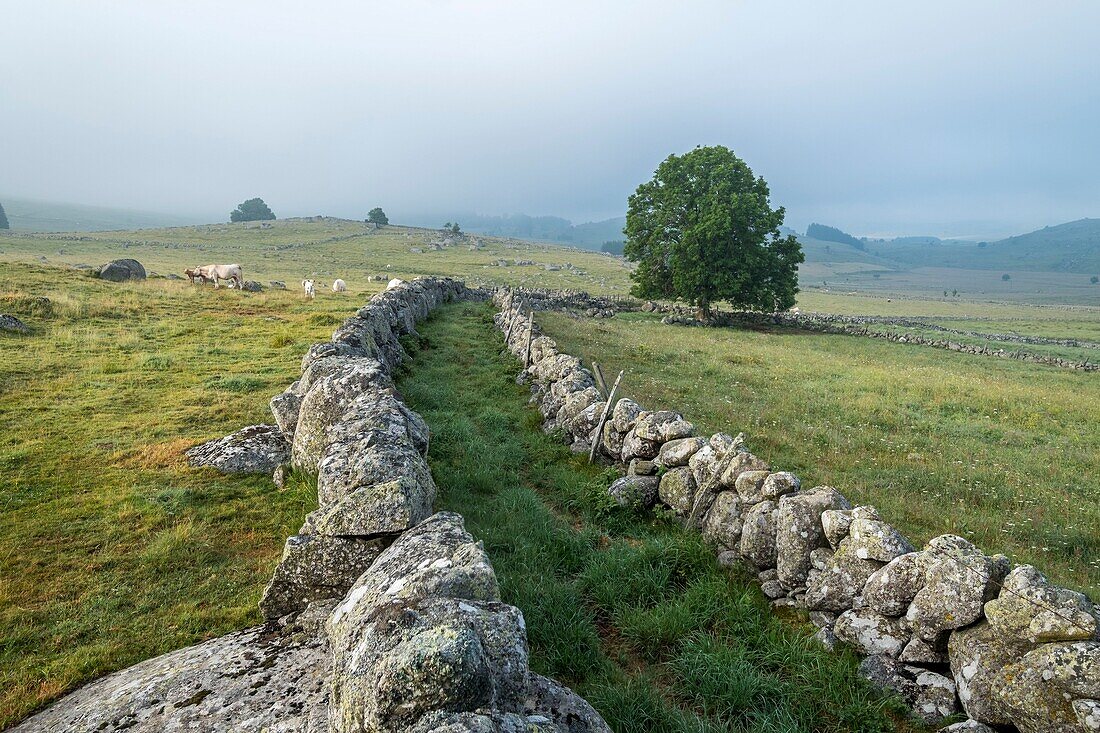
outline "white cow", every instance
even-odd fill
[[[243,283],[243,272],[240,264],[232,264],[228,265],[209,265],[197,268],[197,273],[205,280],[213,280],[215,289],[219,287],[219,280],[229,280],[239,289]]]
[[[306,298],[311,300],[315,298],[316,290],[315,292],[314,281],[308,279],[302,281],[302,284]]]
[[[405,283],[404,281],[398,278],[394,278],[389,281],[387,286],[387,290],[392,289]]]
[[[332,285],[333,292],[346,292],[347,290],[346,282],[342,279],[335,279]]]

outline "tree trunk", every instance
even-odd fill
[[[700,321],[706,321],[710,319],[711,314],[710,305],[707,300],[698,300],[696,319]]]

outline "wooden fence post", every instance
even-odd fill
[[[612,408],[614,397],[624,373],[621,369],[610,391],[599,421],[596,428],[593,439],[589,457],[589,463],[594,462],[597,448],[602,440],[602,429],[607,420],[609,413]]]
[[[528,327],[524,363],[524,367],[527,368],[530,366],[531,351],[534,320],[533,315],[533,308],[529,312],[529,318]]]

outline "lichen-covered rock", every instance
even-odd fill
[[[777,472],[768,474],[760,489],[763,499],[776,500],[783,495],[799,491],[801,487],[800,479],[794,474],[789,472]]]
[[[98,278],[114,282],[122,282],[130,280],[145,280],[147,276],[146,270],[141,263],[134,259],[124,258],[111,261],[101,266],[98,271]]]
[[[596,387],[590,386],[579,391],[570,393],[564,397],[564,403],[557,413],[556,418],[559,425],[568,430],[568,424],[586,409],[599,403],[601,407],[603,403]],[[574,433],[580,435],[582,433]]]
[[[265,619],[272,620],[304,610],[310,602],[321,599],[340,598],[382,552],[382,544],[376,540],[310,535],[294,535],[286,540],[283,555],[264,591],[259,607]]]
[[[329,447],[318,468],[318,489],[319,503],[322,508],[362,488],[375,486],[403,477],[420,487],[425,502],[429,505],[435,500],[436,488],[428,466],[420,453],[409,439],[397,439],[386,433],[375,432],[359,436],[358,440],[335,443]]]
[[[691,512],[695,496],[696,484],[689,467],[684,466],[668,470],[660,479],[659,490],[659,495],[662,501],[674,510],[677,514],[686,515]]]
[[[661,447],[656,459],[656,463],[667,468],[687,466],[692,456],[706,445],[705,439],[698,437],[687,437],[666,442]]]
[[[991,689],[1022,733],[1075,733],[1082,730],[1074,700],[1094,700],[1100,693],[1100,641],[1079,641],[1077,642],[1044,644],[999,669],[993,676]]]
[[[859,557],[852,545],[851,538],[846,538],[827,561],[823,569],[808,576],[806,592],[806,603],[809,609],[839,612],[852,608],[856,598],[861,594],[867,581],[881,566],[878,562]],[[818,548],[812,552],[824,551],[824,548]]]
[[[641,406],[633,400],[626,398],[622,398],[617,401],[613,409],[610,421],[617,432],[624,434],[630,431],[634,426],[638,418],[642,412]]]
[[[617,460],[621,460],[622,448],[624,434],[617,431],[611,421],[607,421],[602,430],[602,436],[600,444],[601,453],[605,456]]]
[[[339,359],[339,366],[323,376],[310,386],[302,401],[299,411],[299,418],[294,432],[292,458],[294,465],[307,471],[316,470],[329,440],[328,431],[355,399],[366,392],[381,392],[393,386],[381,363],[376,359],[347,357]]]
[[[322,729],[314,727],[326,706],[323,683],[328,673],[328,658],[318,641],[272,634],[269,627],[254,627],[165,654],[95,680],[64,697],[12,729],[12,733],[44,733],[110,731],[125,731],[129,733],[161,733],[165,731],[231,731],[243,733],[289,733]]]
[[[877,517],[877,512],[870,508],[874,516],[862,516],[857,508],[853,514],[853,519],[849,527],[848,538],[857,557],[884,562],[888,562],[902,555],[913,552],[916,548],[894,528]]]
[[[857,648],[865,655],[885,655],[896,659],[910,638],[909,630],[904,619],[883,616],[867,608],[847,610],[839,616],[834,626],[834,631],[840,640]]]
[[[749,453],[732,449],[725,451],[720,460],[718,468],[720,472],[718,482],[723,488],[736,488],[737,481],[741,474],[750,471],[767,471],[769,467],[766,462]],[[742,496],[743,501],[750,497]]]
[[[959,710],[955,685],[951,679],[938,673],[918,667],[906,666],[906,671],[913,676],[917,689],[915,697],[909,702],[913,713],[925,723],[936,723],[956,714]]]
[[[574,692],[553,680],[531,672],[529,678],[524,708],[525,714],[529,716],[543,716],[555,724],[561,733],[611,733],[611,729],[590,704]]]
[[[854,518],[852,509],[841,509],[839,510],[830,510],[823,512],[821,519],[824,535],[831,546],[835,549],[848,536],[850,525]]]
[[[778,550],[777,567],[780,581],[788,588],[794,588],[804,584],[811,566],[809,558],[812,550],[826,543],[821,522],[821,515],[825,510],[850,508],[849,502],[833,488],[824,486],[795,494],[788,494],[781,497],[778,503],[777,534],[776,541]]]
[[[940,665],[948,663],[948,658],[945,641],[934,643],[917,638],[913,638],[906,645],[899,656],[900,661],[926,665]]]
[[[654,441],[642,439],[632,429],[624,435],[622,445],[621,460],[625,463],[629,463],[632,459],[639,458],[649,460],[653,460],[659,453],[660,443]]]
[[[994,597],[1009,568],[1008,559],[1001,555],[990,557],[985,555],[965,539],[952,535],[943,535],[930,541],[925,549],[926,558],[925,582],[914,598],[906,614],[915,635],[926,640],[934,640],[944,632],[970,625],[981,618],[984,604]]]
[[[636,458],[631,460],[627,467],[627,476],[653,476],[657,474],[658,468],[655,462],[642,459]]]
[[[279,429],[289,441],[292,437],[298,420],[302,397],[292,387],[270,399],[270,408]]]
[[[956,684],[960,702],[970,718],[989,724],[1005,724],[1011,721],[999,698],[992,691],[992,682],[996,674],[1001,668],[1018,659],[1028,648],[1017,641],[1005,639],[996,634],[987,621],[983,620],[975,625],[952,632],[949,637],[948,650],[951,671]]]
[[[394,535],[413,527],[431,515],[435,492],[435,487],[421,484],[415,475],[408,475],[370,486],[362,486],[323,506],[309,515],[303,528],[303,533],[335,536],[372,538],[382,535]]]
[[[582,440],[591,448],[590,436],[592,436],[597,426],[604,407],[604,402],[596,402],[587,407],[574,417],[564,422],[559,421],[564,430]]]
[[[1072,706],[1080,724],[1086,732],[1100,731],[1100,700],[1092,699],[1078,699],[1073,701]]]
[[[334,654],[330,722],[332,733],[355,733],[366,730],[382,733],[401,733],[431,711],[471,712],[486,708],[509,712],[521,711],[527,688],[527,649],[522,614],[515,608],[501,603],[440,597],[411,600],[405,599],[382,603],[355,631],[353,639],[339,638],[341,649],[353,642],[351,653]]]
[[[638,439],[659,444],[692,436],[694,432],[694,426],[677,413],[665,410],[651,412],[642,412],[638,417],[633,427],[634,433]]]
[[[778,511],[774,502],[764,501],[755,505],[744,514],[740,546],[740,554],[759,569],[772,568],[776,567],[776,518]]]
[[[734,482],[734,487],[744,505],[750,506],[764,500],[762,489],[764,483],[769,474],[768,470],[744,470],[739,472]],[[739,457],[749,455],[739,453]]]
[[[688,466],[691,470],[698,486],[705,486],[712,481],[720,459],[720,455],[711,445],[707,444],[702,447],[689,458]]]
[[[989,623],[998,634],[1008,638],[1023,638],[1034,644],[1057,641],[1091,640],[1097,637],[1098,620],[1097,611],[1089,599],[1083,594],[1056,586],[1031,565],[1020,565],[1007,575],[998,596],[985,604],[984,611]]]
[[[286,462],[290,456],[290,445],[279,428],[273,425],[254,425],[242,429],[230,435],[192,447],[185,452],[190,465],[197,467],[212,467],[224,473],[244,473],[271,474],[276,467]]]
[[[997,733],[994,729],[978,721],[969,719],[945,727],[938,730],[937,733]]]
[[[614,481],[608,488],[608,493],[620,506],[644,509],[651,507],[656,503],[659,491],[660,478],[656,476],[647,476],[632,475],[622,477]]]
[[[922,553],[912,552],[894,559],[871,575],[867,580],[862,592],[864,603],[869,607],[885,615],[898,616],[905,614],[913,599],[924,583],[926,556]]]
[[[0,314],[0,331],[4,331],[20,333],[27,333],[29,330],[25,324],[18,318],[9,314]]]
[[[736,491],[722,491],[717,494],[703,522],[702,529],[704,538],[709,544],[727,548],[739,548],[743,526],[740,501]]]
[[[355,399],[340,417],[339,422],[329,429],[326,443],[341,442],[356,442],[370,434],[383,433],[393,440],[410,440],[417,451],[423,455],[427,453],[430,439],[430,429],[421,416],[413,411],[390,390],[365,392]]]

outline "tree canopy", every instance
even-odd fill
[[[631,291],[636,297],[685,300],[698,308],[701,316],[708,316],[711,304],[725,300],[735,307],[767,311],[787,309],[794,305],[797,288],[797,267],[805,258],[795,236],[779,236],[785,213],[784,208],[771,209],[768,185],[727,147],[698,147],[683,155],[670,155],[657,169],[651,181],[644,183],[629,197],[624,255],[638,264],[631,276],[635,283]]]
[[[381,207],[375,207],[369,211],[367,221],[375,224],[380,227],[388,225],[389,221],[388,218]]]
[[[231,222],[240,222],[266,220],[272,220],[277,219],[275,215],[264,201],[260,198],[254,198],[242,202],[230,215]]]
[[[812,222],[807,229],[807,237],[823,241],[828,241],[847,244],[861,250],[865,250],[865,243],[862,241],[837,228]]]
[[[9,229],[10,225],[2,204],[0,204],[0,229]]]

